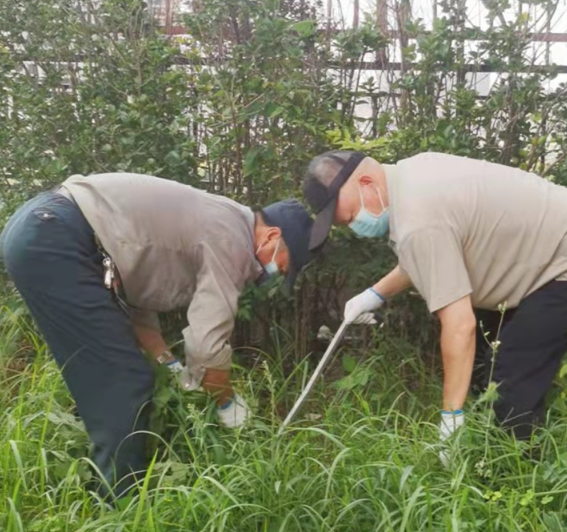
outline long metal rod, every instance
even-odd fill
[[[322,358],[300,396],[285,419],[278,432],[278,436],[281,435],[284,430],[290,423],[307,398],[317,379],[322,372],[327,363],[335,351],[349,323],[343,320]]]

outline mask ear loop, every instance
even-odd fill
[[[359,181],[358,185],[359,197],[361,205],[360,209],[361,211],[365,209],[361,186]]]
[[[382,210],[383,213],[386,209],[386,208],[382,199],[382,197],[378,186],[375,187],[378,194],[379,199],[381,204]]]
[[[274,261],[274,259],[278,252],[281,241],[281,237],[278,238],[278,242],[277,244],[271,260],[272,261]],[[259,252],[260,252],[264,245],[265,244],[260,244],[257,249],[255,254],[257,256]]]
[[[386,207],[385,206],[378,186],[375,186],[375,189],[378,195],[380,203],[381,203],[382,211],[380,215],[376,215],[373,213],[369,213],[373,216],[379,216],[384,212],[386,211]],[[360,212],[364,210],[365,210],[364,202],[362,193],[362,189],[360,183],[358,185],[359,196],[361,204]]]
[[[272,257],[271,262],[274,262],[274,260],[278,252],[281,241],[281,237],[279,237],[278,240],[278,242],[275,249]]]

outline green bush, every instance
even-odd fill
[[[206,0],[184,22],[188,35],[171,39],[162,33],[142,0],[13,0],[0,3],[0,178],[2,182],[1,222],[25,199],[75,173],[122,171],[149,173],[228,195],[249,205],[299,196],[303,169],[312,155],[329,148],[360,149],[387,163],[426,150],[436,150],[518,166],[567,184],[567,87],[544,90],[557,73],[553,65],[535,68],[528,54],[529,34],[537,23],[524,15],[495,26],[508,4],[490,2],[488,31],[465,24],[462,1],[439,2],[441,13],[431,32],[410,19],[401,29],[403,73],[397,78],[386,61],[386,74],[392,82],[386,95],[376,77],[363,78],[357,62],[386,56],[391,41],[370,15],[354,30],[327,26],[320,6],[297,0]],[[314,352],[323,349],[315,336],[320,325],[337,326],[345,300],[391,269],[394,259],[384,242],[363,242],[345,230],[336,230],[325,255],[306,270],[292,304],[273,288],[247,290],[242,297],[234,345],[248,347],[235,375],[257,414],[251,431],[227,434],[210,425],[215,419],[204,397],[194,397],[162,384],[155,400],[162,442],[155,442],[159,459],[140,498],[111,510],[85,492],[83,481],[91,475],[84,459],[88,441],[55,366],[7,281],[2,282],[3,309],[0,322],[0,529],[10,532],[99,530],[150,531],[197,530],[428,530],[562,530],[566,517],[564,391],[565,370],[559,376],[547,428],[536,436],[541,455],[537,461],[497,430],[489,430],[483,403],[475,404],[452,470],[442,469],[437,459],[435,428],[439,389],[435,323],[416,294],[406,294],[384,312],[387,328],[369,331],[355,330],[339,364],[332,364],[291,432],[281,439],[274,434],[309,374]],[[485,97],[479,94],[469,77],[481,74],[481,64],[505,72]],[[164,318],[172,342],[178,340],[181,316],[174,313]],[[371,105],[371,117],[363,120],[356,115],[359,102]],[[481,43],[477,51],[468,52],[464,42],[474,36]]]

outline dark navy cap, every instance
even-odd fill
[[[288,199],[271,204],[261,211],[265,222],[267,225],[280,228],[282,232],[282,236],[289,251],[289,266],[285,277],[284,286],[286,290],[290,290],[293,286],[297,275],[308,263],[310,259],[309,247],[309,243],[313,221],[305,208],[298,200],[292,199]]]

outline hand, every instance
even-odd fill
[[[227,404],[217,408],[220,423],[228,428],[234,428],[241,427],[250,418],[251,413],[243,398],[238,393],[234,392],[232,399]]]
[[[439,425],[439,438],[442,443],[446,442],[460,427],[464,425],[465,420],[464,413],[461,409],[453,412],[441,411],[441,421]],[[439,454],[440,460],[446,468],[450,462],[450,455],[447,449],[442,449]]]
[[[349,300],[345,306],[344,319],[347,323],[366,324],[376,323],[371,313],[381,307],[385,302],[384,298],[371,288],[368,289]]]
[[[174,360],[167,362],[164,364],[172,374],[177,374],[183,371],[184,367],[178,360],[174,359]]]
[[[186,391],[193,391],[202,390],[201,384],[189,371],[185,366],[179,376],[179,382],[182,388]]]
[[[183,371],[184,367],[174,356],[169,350],[164,350],[160,355],[155,358],[161,364],[167,367],[170,372],[175,374],[179,373]]]
[[[464,412],[461,410],[457,410],[452,412],[441,411],[441,421],[439,427],[439,436],[441,441],[444,442],[451,437],[454,432],[463,425],[465,421]]]

